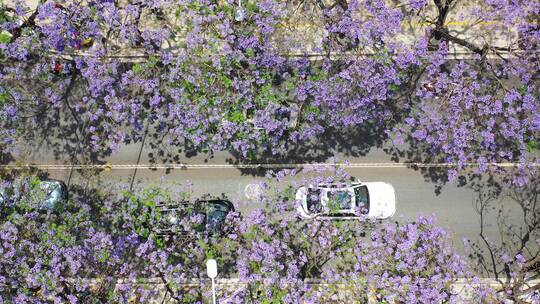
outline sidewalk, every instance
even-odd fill
[[[151,303],[176,303],[167,293],[165,286],[159,278],[152,278],[139,283],[127,282],[118,282],[117,286],[120,287],[123,285],[138,285],[142,288],[147,289],[159,290],[158,295],[153,299]],[[216,284],[217,298],[221,299],[220,304],[229,303],[230,298],[222,299],[225,292],[229,297],[241,291],[245,287],[245,283],[240,282],[239,279],[217,279]],[[472,292],[473,284],[467,279],[459,279],[456,283],[452,284],[451,288],[459,296],[459,303],[473,303],[474,300]],[[331,303],[351,303],[352,296],[344,284],[335,284],[329,285],[316,280],[311,280],[306,283],[322,288],[329,286],[339,287],[339,285],[343,285],[343,293],[336,295]],[[182,289],[199,289],[200,292],[208,296],[209,302],[211,298],[211,286],[210,279],[201,280],[195,279],[190,282],[182,285]],[[479,284],[488,286],[496,290],[502,286],[495,279],[485,278],[480,280]],[[372,295],[368,295],[369,299],[367,303],[378,303]],[[530,281],[529,285],[533,285],[540,284],[540,279]],[[526,301],[530,299],[523,299]]]

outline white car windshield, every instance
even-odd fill
[[[322,211],[323,207],[320,200],[321,198],[321,189],[317,188],[308,188],[307,197],[307,207],[308,211],[314,213],[318,213]]]
[[[368,190],[366,186],[355,187],[354,189],[356,204],[356,208],[360,208],[360,212],[363,214],[367,214],[369,212],[370,204],[369,198],[369,194]]]

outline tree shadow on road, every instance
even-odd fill
[[[435,155],[429,151],[431,147],[424,143],[409,141],[406,146],[399,146],[393,145],[384,148],[385,153],[391,156],[391,160],[397,163],[402,162],[409,165],[411,169],[418,171],[423,175],[426,182],[434,184],[434,192],[438,195],[442,193],[444,187],[449,181],[449,170],[456,169],[456,166],[446,165],[447,160],[442,155]],[[458,175],[455,182],[458,187],[463,187],[483,176],[473,170],[462,171],[462,174]]]
[[[475,241],[469,241],[470,258],[475,271],[481,276],[495,279],[498,283],[497,292],[501,295],[507,296],[509,300],[520,302],[519,298],[530,296],[534,290],[540,289],[540,261],[540,203],[538,199],[540,192],[540,177],[536,176],[523,186],[508,185],[491,177],[474,181],[471,186],[476,196],[473,202],[474,207],[479,216],[479,239]],[[495,222],[498,232],[498,238],[489,237],[486,230],[490,222]]]
[[[283,169],[293,169],[295,164],[301,164],[324,163],[334,158],[336,152],[344,155],[347,157],[356,157],[365,156],[372,148],[381,147],[386,138],[383,132],[379,131],[374,127],[366,126],[362,128],[353,128],[341,129],[329,128],[325,132],[309,142],[285,142],[285,153],[274,154],[268,149],[261,147],[253,156],[248,158],[237,152],[231,152],[233,157],[226,159],[227,163],[239,166],[238,169],[243,175],[264,176],[269,171]],[[273,166],[247,167],[242,167],[242,165],[251,165],[254,164],[263,164],[268,165],[279,164],[282,166],[271,168]]]
[[[25,156],[25,152],[41,154],[51,150],[56,160],[62,160],[71,164],[101,164],[103,159],[111,154],[111,148],[104,148],[92,149],[92,134],[88,132],[88,122],[83,121],[80,114],[88,109],[75,109],[70,106],[76,103],[80,104],[79,100],[88,94],[88,88],[81,77],[73,75],[62,78],[57,77],[50,86],[37,79],[30,79],[13,85],[22,86],[21,91],[28,87],[35,87],[34,96],[45,96],[46,89],[55,84],[65,82],[65,87],[59,105],[40,103],[36,106],[28,106],[24,111],[22,120],[25,127],[25,131],[21,138],[18,148],[23,155],[13,155],[4,161],[14,161],[14,156],[18,159]]]

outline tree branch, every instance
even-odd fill
[[[158,269],[160,277],[160,278],[162,282],[165,286],[167,292],[170,294],[171,298],[172,298],[178,302],[176,303],[181,303],[181,299],[177,296],[176,296],[169,283],[165,277],[164,273],[159,270]]]
[[[35,20],[37,16],[39,9],[38,11],[39,5],[26,21],[24,21],[21,25],[13,30],[11,40],[10,38],[10,43],[14,42],[14,41],[20,37],[22,33],[22,29],[28,27],[33,27],[37,24],[35,24]]]
[[[440,35],[440,37],[448,41],[461,45],[482,56],[484,56],[488,49],[488,46],[486,45],[482,48],[479,47],[463,39],[453,36],[448,33],[446,29],[441,26],[441,28],[438,24],[434,31],[436,34]]]

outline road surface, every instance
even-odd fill
[[[395,187],[397,198],[397,210],[394,219],[400,221],[414,218],[420,214],[435,215],[439,224],[450,231],[454,244],[461,249],[463,238],[477,240],[479,233],[479,215],[473,205],[474,194],[472,190],[464,187],[459,187],[454,183],[445,184],[440,194],[436,193],[434,184],[417,171],[404,165],[396,165],[382,149],[372,149],[364,156],[355,156],[337,151],[331,151],[335,161],[342,162],[348,161],[352,164],[344,167],[347,172],[363,181],[383,181],[391,183]],[[178,184],[192,182],[195,197],[205,194],[219,195],[224,194],[233,201],[241,212],[247,213],[256,208],[262,207],[260,203],[255,202],[239,204],[240,201],[246,201],[245,187],[265,178],[261,172],[253,169],[237,168],[230,164],[233,155],[221,151],[212,158],[202,155],[181,158],[181,163],[188,164],[187,168],[170,170],[142,168],[137,169],[135,188],[140,188],[152,185],[161,185],[167,187],[177,187]],[[53,168],[44,168],[53,177],[68,181],[71,175],[71,183],[78,184],[90,182],[90,186],[102,187],[101,182],[128,186],[134,173],[134,169],[125,167],[117,168],[116,165],[136,164],[141,144],[125,146],[104,161],[112,166],[95,175],[88,170],[71,170],[67,167]],[[15,157],[19,163],[33,163],[38,165],[66,164],[64,160],[56,159],[51,152],[43,148],[35,150],[29,148],[20,150],[20,154]],[[499,239],[499,231],[494,217],[489,217],[486,226],[486,234],[491,240]],[[148,151],[143,151],[139,164],[149,164]],[[502,206],[510,206],[514,202],[504,197],[498,204]],[[302,162],[302,157],[298,157],[295,163],[308,163],[309,161]],[[271,163],[266,166],[272,167]]]

